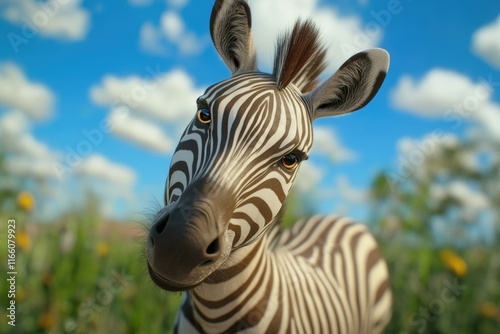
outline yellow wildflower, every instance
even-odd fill
[[[34,205],[34,198],[32,194],[27,191],[23,191],[17,195],[17,203],[20,208],[25,211],[30,211],[33,209]]]
[[[49,330],[54,326],[55,322],[54,316],[53,316],[52,312],[48,311],[46,311],[39,317],[38,322],[38,327],[44,330]]]
[[[97,248],[97,252],[100,257],[104,257],[108,255],[109,251],[109,247],[108,244],[102,241],[98,243]]]
[[[18,233],[16,237],[17,245],[21,250],[28,250],[31,246],[31,240],[29,235],[26,231],[25,229],[21,229],[19,233]]]
[[[447,268],[451,270],[457,277],[462,277],[466,275],[468,267],[465,261],[457,254],[453,251],[449,249],[445,249],[441,251],[440,256],[441,259]]]
[[[491,318],[495,318],[498,312],[496,305],[491,302],[484,302],[480,307],[480,312],[484,317]]]

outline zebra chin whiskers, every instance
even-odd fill
[[[150,207],[144,209],[142,213],[143,219],[140,220],[140,224],[147,236],[148,235],[158,216],[164,208],[156,197],[152,197],[154,198],[150,200]],[[139,261],[144,264],[148,262],[147,256],[148,238],[144,239],[140,239],[141,248],[142,250]],[[148,271],[147,266],[141,266],[142,270],[144,270],[145,275]]]

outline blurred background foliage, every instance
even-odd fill
[[[500,234],[500,146],[477,133],[460,138],[448,135],[429,137],[418,142],[409,142],[400,159],[398,170],[381,173],[373,179],[371,190],[371,212],[369,223],[378,238],[380,246],[389,264],[394,295],[394,312],[392,321],[387,329],[387,333],[497,333],[500,327],[500,246],[498,242]]]
[[[500,146],[482,139],[479,134],[464,138],[446,137],[420,142],[408,142],[406,152],[399,159],[397,168],[381,172],[373,179],[369,197],[370,211],[367,223],[378,239],[389,266],[394,297],[394,314],[386,333],[497,333],[500,326],[500,188]],[[99,215],[100,199],[91,193],[86,194],[85,204],[64,213],[50,222],[39,220],[33,210],[40,197],[32,180],[16,179],[3,168],[5,152],[0,157],[0,178],[1,238],[0,261],[3,271],[7,273],[6,220],[12,217],[16,218],[17,259],[16,328],[10,327],[2,320],[0,327],[1,333],[163,333],[171,330],[175,313],[180,301],[180,295],[165,293],[151,284],[144,261],[143,239],[145,230],[141,222],[108,220]],[[314,213],[314,204],[308,195],[294,190],[289,198],[283,224],[290,226],[298,217]],[[2,284],[0,294],[0,317],[6,320],[7,285]]]

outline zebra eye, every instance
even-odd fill
[[[209,110],[205,108],[200,108],[197,112],[197,121],[201,123],[202,124],[209,124],[211,121],[211,115]]]
[[[296,154],[292,153],[285,155],[281,160],[282,165],[287,169],[291,170],[296,168],[297,167],[299,163],[299,159]]]

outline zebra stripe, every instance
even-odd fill
[[[172,159],[170,174],[166,186],[166,203],[175,202],[190,183],[210,173],[210,178],[217,181],[220,188],[237,190],[232,195],[236,200],[234,214],[229,224],[229,229],[235,233],[233,246],[237,247],[256,239],[278,213],[296,176],[275,166],[282,156],[291,151],[308,152],[312,144],[312,131],[300,96],[292,86],[279,92],[271,76],[256,72],[243,74],[208,88],[205,94],[199,98],[214,112],[212,116],[213,127],[209,128],[199,124],[193,119],[183,136]],[[285,113],[282,109],[282,105],[288,105]]]
[[[231,256],[199,286],[187,294],[177,319],[176,332],[227,333],[250,331],[254,333],[374,333],[382,331],[390,316],[391,298],[386,265],[379,253],[376,243],[365,227],[337,217],[317,217],[295,224],[292,229],[278,233],[277,215],[296,176],[274,166],[280,157],[292,150],[308,152],[312,143],[312,131],[307,120],[300,121],[306,114],[292,86],[282,91],[268,90],[275,86],[268,76],[260,73],[247,73],[213,86],[200,98],[213,112],[213,128],[207,129],[193,120],[187,129],[174,156],[167,186],[167,202],[174,203],[193,180],[209,176],[225,189],[234,189],[235,208],[227,229],[234,234]],[[285,131],[274,131],[273,124],[284,124]],[[286,112],[277,107],[287,105]],[[244,160],[241,165],[233,162]]]
[[[212,39],[217,50],[232,72],[231,78],[210,86],[198,100],[198,111],[184,132],[172,159],[165,189],[165,207],[156,214],[147,239],[146,252],[148,271],[153,281],[165,290],[186,292],[175,322],[174,333],[381,333],[390,318],[392,301],[387,268],[374,239],[366,227],[336,216],[315,216],[297,223],[290,230],[280,231],[280,212],[294,182],[300,162],[307,159],[313,140],[312,121],[320,117],[349,113],[366,105],[379,90],[388,68],[389,60],[387,52],[379,49],[358,53],[346,61],[336,73],[314,90],[316,79],[324,67],[325,51],[318,39],[318,31],[310,21],[296,23],[291,33],[283,36],[278,42],[273,75],[261,73],[256,69],[255,50],[251,35],[250,8],[245,0],[216,0],[210,22]]]
[[[297,223],[292,229],[281,232],[275,228],[257,242],[233,253],[231,264],[215,273],[200,286],[187,294],[177,320],[175,333],[193,332],[216,333],[231,333],[250,330],[254,333],[381,333],[390,316],[391,292],[388,288],[388,272],[375,241],[365,226],[354,223],[348,219],[334,216],[316,216]]]

